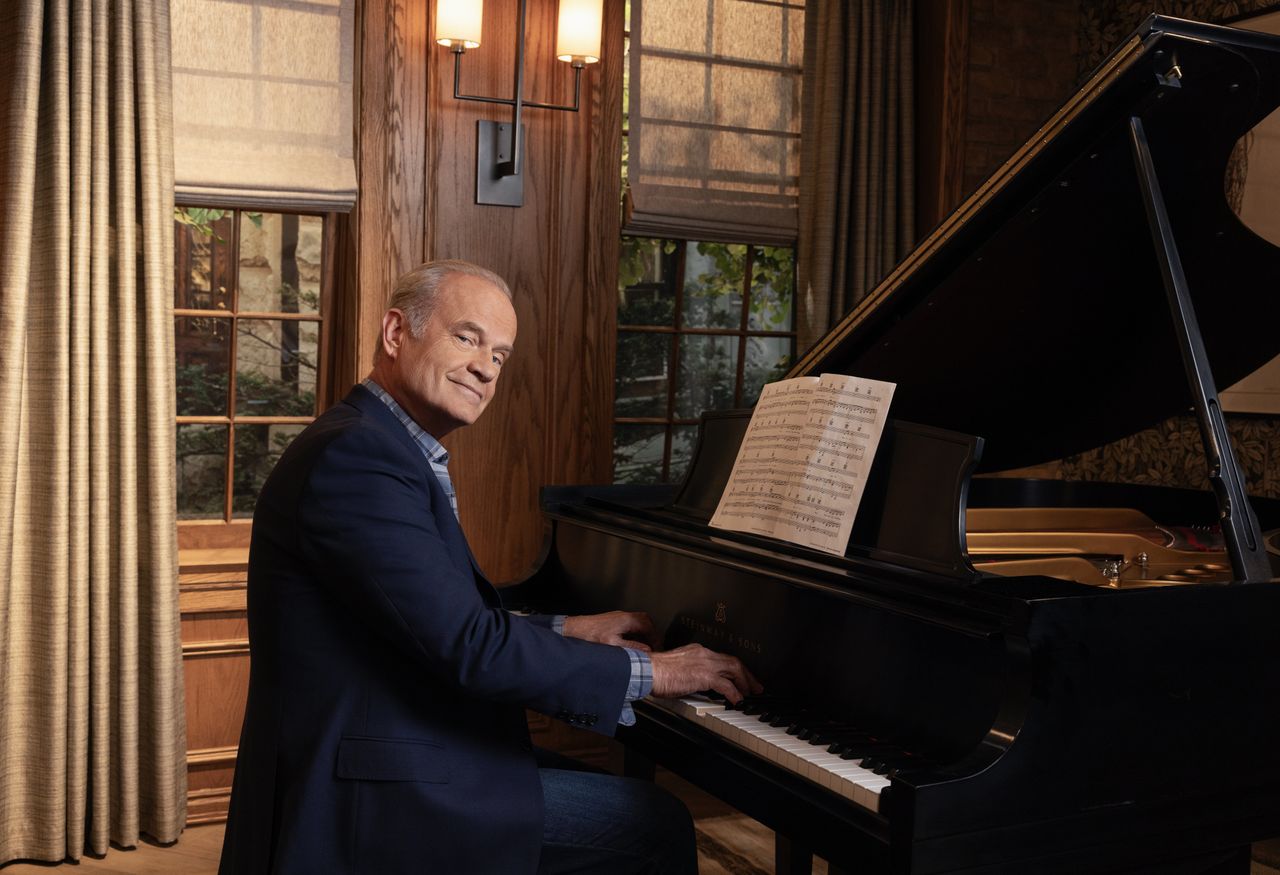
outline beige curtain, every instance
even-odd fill
[[[137,843],[143,832],[163,842],[177,839],[185,819],[185,732],[176,590],[172,304],[172,160],[167,0],[5,0],[0,5],[0,397],[0,850],[0,862],[21,858],[55,861]]]
[[[628,189],[623,234],[786,245],[795,242],[800,150],[800,91],[805,12],[803,0],[747,2],[740,0],[631,0]]]
[[[809,0],[806,10],[798,260],[800,299],[798,310],[798,349],[807,349],[848,312],[907,253],[914,241],[914,165],[912,0]]]

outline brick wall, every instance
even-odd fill
[[[1074,2],[1043,0],[972,0],[969,27],[969,74],[965,132],[964,193],[972,192],[1050,116],[1077,88],[1077,58],[1079,51],[1079,6]]]

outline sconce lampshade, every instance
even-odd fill
[[[594,63],[599,61],[601,42],[602,16],[602,0],[560,0],[556,51],[557,59],[565,62]]]
[[[440,0],[437,4],[436,27],[436,40],[438,44],[451,47],[457,45],[470,49],[479,47],[481,40],[481,29],[483,6],[483,0]]]

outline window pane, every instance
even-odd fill
[[[698,427],[693,425],[673,426],[671,453],[668,480],[673,483],[682,482],[692,458],[696,442]]]
[[[237,321],[236,413],[242,415],[315,416],[319,324],[309,321],[242,319]]]
[[[655,483],[661,481],[666,426],[656,425],[617,424],[614,428],[614,483]]]
[[[621,242],[619,272],[619,300],[618,323],[622,325],[674,325],[674,316],[676,243],[656,239],[623,237]]]
[[[748,319],[748,329],[767,331],[788,331],[793,328],[794,270],[794,249],[789,247],[757,247],[753,256],[751,300]]]
[[[205,309],[228,310],[232,308],[233,275],[231,261],[231,249],[234,223],[232,211],[189,207],[179,207],[176,214],[175,227],[175,307],[181,309]]]
[[[232,319],[212,317],[175,317],[176,388],[178,415],[203,416],[213,415],[224,416],[228,414],[228,378]]]
[[[232,505],[234,518],[251,517],[259,493],[267,477],[288,445],[306,426],[296,424],[256,424],[236,426]]]
[[[239,312],[280,312],[318,314],[321,276],[321,254],[323,242],[323,220],[317,216],[301,216],[289,214],[244,212],[241,217],[239,257]]]
[[[746,356],[742,404],[748,406],[755,404],[764,384],[782,379],[791,364],[792,339],[788,337],[748,337],[746,344]]]
[[[690,243],[687,248],[684,276],[683,325],[693,327],[740,328],[746,245],[710,243]]]
[[[178,424],[176,437],[177,481],[177,515],[179,519],[221,519],[224,515],[227,437],[228,426]]]
[[[730,336],[683,335],[680,340],[679,375],[676,392],[675,417],[680,418],[696,418],[705,410],[731,408],[734,403],[734,388],[736,373],[738,338]]]
[[[617,346],[615,392],[615,416],[622,417],[655,416],[665,417],[667,413],[668,375],[671,345],[675,335],[661,333],[619,332]]]

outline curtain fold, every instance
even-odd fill
[[[806,9],[801,125],[801,159],[798,261],[800,301],[797,313],[798,349],[805,350],[824,335],[908,252],[914,241],[914,166],[913,9],[911,0],[809,0]]]
[[[186,819],[185,725],[177,597],[172,294],[173,175],[168,0],[8,0],[0,10],[0,264],[0,671],[0,863],[19,858],[54,861],[107,851],[109,842],[131,847],[144,833],[160,841],[176,840]]]

